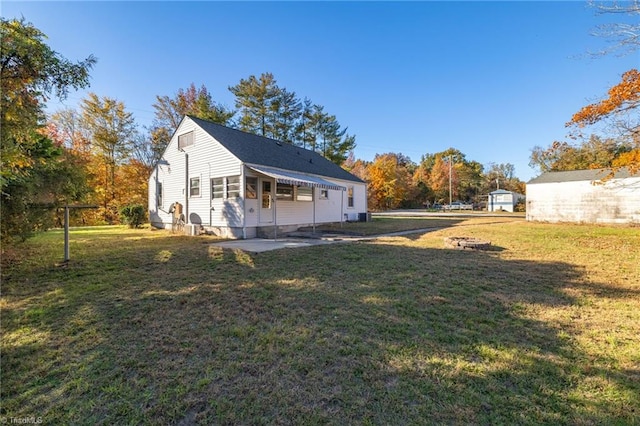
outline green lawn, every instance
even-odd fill
[[[354,243],[281,250],[252,255],[210,246],[212,237],[186,237],[158,231],[106,227],[71,230],[71,263],[66,267],[54,266],[63,258],[62,232],[46,232],[22,245],[4,249],[2,276],[2,372],[0,417],[10,423],[12,418],[41,417],[44,424],[544,424],[640,424],[640,228],[537,224],[506,218],[406,219],[374,220],[386,232],[408,227],[435,229],[426,233]],[[453,235],[490,239],[495,249],[484,252],[444,250],[443,237]]]

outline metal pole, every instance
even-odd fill
[[[449,205],[451,208],[452,200],[452,155],[450,155],[449,158]]]
[[[64,216],[64,261],[67,262],[70,260],[69,249],[69,207],[65,205]]]

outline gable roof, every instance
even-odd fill
[[[344,180],[362,183],[363,181],[317,153],[297,146],[272,139],[234,129],[191,116],[186,116],[190,119],[242,162],[248,165],[265,166]]]
[[[547,172],[527,182],[527,184],[554,183],[580,181],[595,181],[600,180],[608,176],[611,171],[610,169],[590,169],[588,170],[562,171],[556,172]],[[635,174],[633,175],[625,168],[619,170],[614,174],[613,178],[618,179],[622,179],[630,177],[640,177],[640,174]]]

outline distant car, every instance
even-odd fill
[[[454,202],[449,205],[446,205],[442,207],[446,210],[473,210],[473,205],[471,204],[467,204],[460,202]]]

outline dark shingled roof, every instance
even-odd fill
[[[547,172],[527,182],[527,184],[552,183],[580,181],[597,181],[609,176],[611,169],[590,169],[588,170],[562,171],[556,172]],[[620,179],[631,177],[640,177],[640,174],[631,175],[627,169],[624,168],[619,170],[614,174],[613,178]]]
[[[187,116],[241,161],[247,164],[259,165],[333,178],[356,182],[363,182],[363,181],[317,153],[306,149],[272,139],[237,130],[191,116]]]

